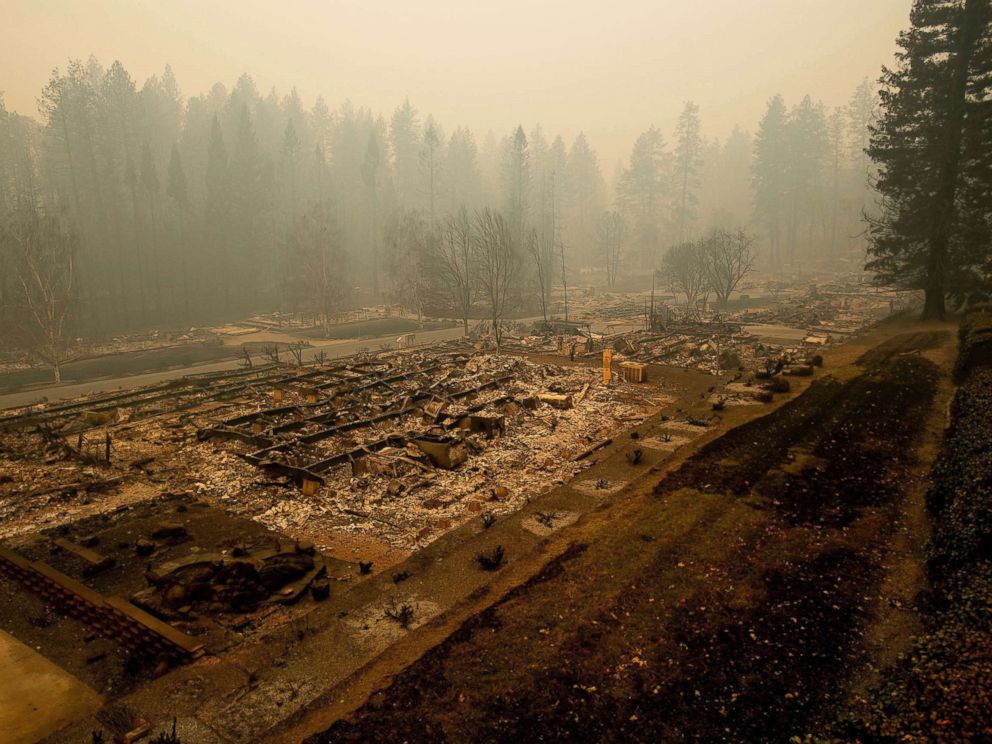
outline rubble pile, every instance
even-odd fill
[[[618,358],[647,363],[658,363],[716,373],[741,369],[753,373],[782,361],[787,365],[804,364],[822,348],[845,340],[849,335],[906,306],[911,299],[907,294],[881,290],[858,283],[838,279],[827,283],[803,288],[781,286],[773,281],[758,289],[770,300],[730,312],[721,312],[710,309],[659,305],[649,329],[604,338],[602,344],[612,347]]]
[[[290,400],[284,391],[280,406],[238,414],[201,431],[199,438],[218,447],[196,488],[199,495],[221,499],[226,509],[249,516],[276,530],[322,543],[337,530],[367,536],[407,550],[424,545],[460,522],[482,512],[505,513],[517,509],[530,498],[568,480],[587,465],[577,457],[592,444],[638,421],[670,402],[655,386],[603,381],[600,370],[533,363],[514,357],[452,352],[444,355],[409,353],[382,360],[324,371],[319,400],[307,395]]]
[[[192,612],[203,613],[252,612],[263,602],[289,603],[294,601],[326,572],[326,564],[312,546],[298,544],[286,548],[282,546],[240,547],[227,554],[195,553],[148,570],[145,574],[148,586],[131,597],[134,603],[160,617],[171,619],[187,617]]]
[[[8,453],[0,448],[0,515],[6,515],[4,534],[19,534],[41,519],[62,522],[152,496],[157,488],[194,492],[235,514],[250,517],[272,528],[325,545],[347,532],[406,550],[423,545],[473,514],[511,512],[532,496],[570,479],[584,466],[575,455],[668,403],[645,366],[646,385],[630,366],[654,363],[702,371],[727,378],[710,390],[713,407],[764,402],[787,387],[789,374],[810,374],[821,349],[904,306],[913,298],[841,278],[819,278],[816,285],[802,279],[752,281],[730,311],[677,307],[662,293],[570,295],[571,321],[509,322],[503,333],[503,356],[487,353],[494,340],[485,323],[475,324],[471,338],[432,345],[432,350],[385,350],[312,366],[271,365],[191,376],[143,388],[109,393],[0,413]],[[609,387],[591,365],[609,348],[616,373]],[[536,363],[504,352],[561,358],[563,366]]]

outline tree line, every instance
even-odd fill
[[[208,92],[186,98],[169,68],[139,86],[119,61],[106,68],[92,57],[55,71],[39,97],[39,120],[0,108],[0,225],[1,245],[0,302],[8,344],[43,331],[12,332],[20,326],[35,327],[21,278],[28,270],[12,236],[30,226],[50,238],[58,228],[74,248],[62,265],[72,314],[64,324],[75,336],[102,337],[133,328],[190,326],[274,310],[310,312],[329,322],[342,310],[360,303],[395,302],[415,311],[462,316],[458,301],[437,277],[451,276],[442,259],[457,234],[481,230],[480,218],[499,217],[520,265],[509,299],[545,316],[553,313],[552,292],[580,267],[601,270],[612,288],[624,270],[653,270],[668,247],[690,241],[712,230],[751,225],[768,266],[819,256],[842,257],[855,245],[853,219],[869,198],[863,182],[853,175],[868,168],[855,157],[874,105],[871,88],[865,83],[845,109],[831,112],[807,99],[789,113],[776,96],[754,138],[738,127],[724,141],[704,137],[697,105],[688,102],[678,120],[670,150],[661,131],[652,126],[636,139],[627,162],[617,165],[609,188],[596,152],[582,133],[570,140],[521,126],[501,137],[489,131],[481,142],[464,126],[449,131],[406,101],[387,117],[347,101],[332,111],[320,97],[307,109],[296,91],[262,94],[245,74],[230,89],[217,83]],[[772,194],[789,207],[773,207]],[[806,152],[802,167],[790,162]]]

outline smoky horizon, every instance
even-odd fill
[[[407,7],[389,3],[295,3],[285,10],[263,2],[198,4],[184,1],[164,5],[142,2],[43,3],[8,0],[0,47],[1,90],[8,109],[38,119],[38,95],[54,68],[94,56],[106,67],[119,59],[139,86],[170,65],[183,98],[207,95],[217,82],[231,89],[242,74],[249,75],[263,96],[274,90],[281,99],[295,89],[308,110],[319,97],[333,110],[346,101],[386,117],[406,100],[449,128],[467,127],[481,143],[491,131],[497,138],[521,124],[528,132],[537,125],[570,141],[582,131],[598,153],[609,180],[640,132],[653,124],[670,136],[685,101],[699,104],[706,138],[724,139],[738,126],[752,132],[767,100],[777,94],[794,103],[809,95],[829,106],[842,106],[862,79],[877,80],[881,64],[892,64],[896,36],[909,11],[909,0],[825,3],[772,0],[745,3],[717,2],[690,8],[670,3],[621,2],[606,12],[598,3],[527,3],[461,4],[438,0]]]

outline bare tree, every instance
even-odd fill
[[[755,259],[753,248],[754,238],[741,229],[732,232],[719,229],[710,233],[701,243],[706,286],[716,294],[718,303],[722,307],[726,307],[731,294],[747,274],[752,271]]]
[[[429,273],[437,283],[439,292],[447,303],[458,313],[458,317],[462,320],[464,332],[468,334],[468,319],[475,301],[476,288],[475,281],[475,257],[473,244],[474,234],[472,223],[466,209],[463,206],[457,214],[449,215],[442,228],[437,240],[431,243],[427,256]]]
[[[427,255],[439,239],[436,226],[427,222],[421,213],[413,210],[405,210],[394,215],[387,223],[384,238],[386,251],[385,266],[390,285],[389,297],[404,308],[415,311],[419,321],[423,318],[426,291],[425,274],[423,264]]]
[[[608,287],[613,288],[615,284],[623,246],[626,238],[626,223],[622,215],[616,211],[605,211],[597,224],[597,239],[606,264]]]
[[[500,324],[511,303],[511,292],[519,272],[520,262],[511,236],[511,232],[502,215],[487,208],[476,214],[476,229],[473,241],[474,250],[476,257],[476,280],[481,294],[489,308],[498,353],[501,347],[502,333]]]
[[[379,216],[378,212],[379,202],[379,190],[378,174],[381,164],[381,158],[376,131],[370,133],[364,160],[361,167],[362,177],[368,189],[370,212],[370,228],[373,293],[375,297],[379,298],[379,234]]]
[[[537,231],[532,229],[527,238],[527,251],[534,264],[536,282],[544,320],[548,321],[553,269],[553,263],[555,258],[553,237],[542,234],[538,235]]]
[[[704,251],[699,243],[686,242],[672,246],[666,253],[662,260],[662,265],[660,273],[662,278],[674,293],[685,295],[687,310],[695,307],[696,301],[707,286],[708,275],[706,269]]]
[[[76,236],[65,230],[58,219],[29,208],[13,213],[2,233],[4,249],[16,274],[19,293],[16,316],[19,334],[23,344],[35,357],[52,367],[55,384],[62,382],[61,368],[67,357],[68,348],[66,327],[72,308],[72,296],[74,281],[74,263],[77,246]]]
[[[326,208],[317,204],[297,221],[288,238],[288,254],[291,265],[289,273],[296,294],[301,305],[320,315],[325,331],[328,332],[331,320],[341,309],[347,293],[346,275],[346,257],[340,246],[338,232]]]

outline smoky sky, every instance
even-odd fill
[[[0,0],[0,85],[8,108],[37,117],[36,98],[54,67],[94,54],[106,65],[119,58],[138,83],[171,64],[185,96],[206,92],[216,80],[230,86],[241,72],[249,72],[263,94],[274,86],[281,94],[295,86],[308,107],[319,93],[333,109],[346,99],[387,115],[407,96],[423,115],[431,113],[450,131],[456,124],[471,127],[480,143],[489,129],[501,135],[520,122],[528,131],[536,123],[569,139],[583,130],[600,153],[606,177],[640,131],[655,123],[669,137],[685,100],[699,103],[705,136],[725,136],[736,122],[752,131],[768,97],[781,92],[791,105],[807,93],[829,105],[842,105],[862,78],[877,78],[882,64],[891,64],[897,32],[907,25],[911,0],[568,0],[480,2],[476,0],[351,0]]]

